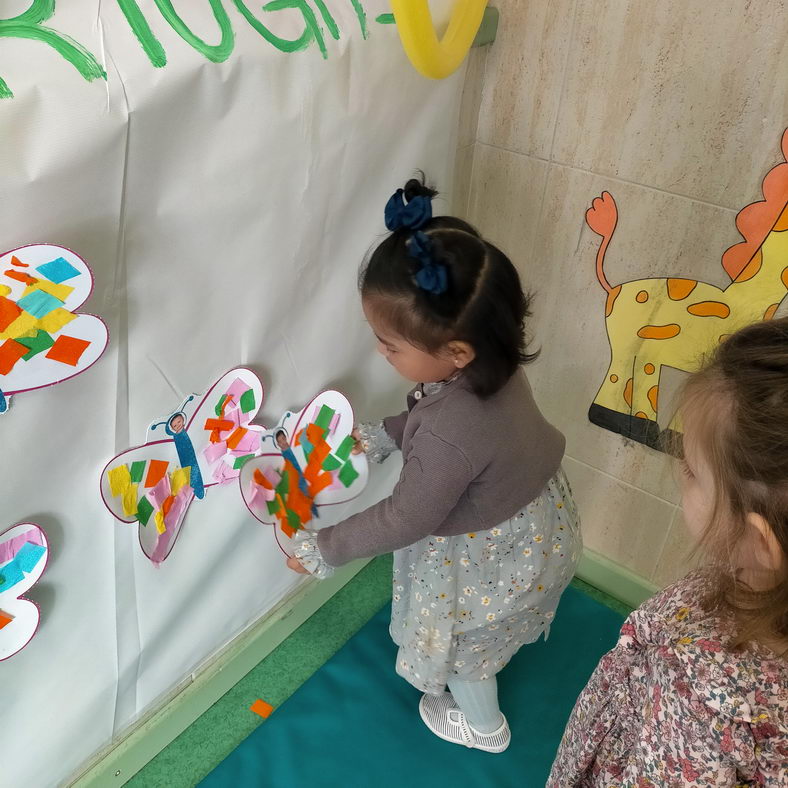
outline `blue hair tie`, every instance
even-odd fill
[[[406,242],[409,255],[421,263],[421,268],[415,273],[415,280],[420,289],[435,295],[440,295],[446,292],[448,288],[448,274],[446,266],[435,262],[433,255],[433,249],[431,240],[425,233],[418,231]]]
[[[392,232],[403,228],[417,230],[424,226],[432,217],[432,205],[431,198],[424,196],[417,196],[413,198],[406,204],[404,200],[404,189],[398,189],[387,202],[384,213],[386,227]]]

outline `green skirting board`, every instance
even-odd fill
[[[401,788],[407,786],[474,788],[481,786],[536,788],[544,785],[567,718],[578,695],[601,655],[614,643],[623,618],[576,588],[569,588],[562,600],[549,640],[523,647],[498,677],[501,706],[512,728],[513,742],[505,753],[495,756],[442,741],[429,732],[420,720],[417,707],[420,694],[394,673],[396,649],[388,635],[388,605],[236,749],[201,784],[201,788],[234,788],[238,786],[263,786],[295,788],[315,786],[374,786],[378,788]]]

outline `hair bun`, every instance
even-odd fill
[[[409,202],[416,197],[422,196],[431,200],[438,195],[438,191],[428,186],[424,182],[424,174],[420,173],[421,179],[414,178],[410,179],[404,186],[404,197]]]

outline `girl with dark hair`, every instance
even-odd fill
[[[502,752],[510,742],[510,731],[498,704],[496,676],[522,645],[547,636],[560,596],[573,575],[581,550],[579,521],[561,465],[565,438],[541,416],[521,367],[536,357],[526,352],[524,329],[529,304],[511,260],[457,217],[432,217],[433,191],[414,179],[389,200],[384,215],[391,234],[375,249],[359,277],[363,309],[383,355],[402,376],[415,383],[405,411],[378,424],[361,424],[356,433],[359,449],[378,462],[401,449],[405,466],[392,495],[364,512],[318,532],[298,531],[289,567],[324,577],[349,560],[395,551],[391,635],[399,647],[396,672],[423,692],[419,711],[428,728],[443,739],[490,752]]]

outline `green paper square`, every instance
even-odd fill
[[[240,398],[240,406],[243,413],[247,413],[255,409],[256,403],[254,392],[252,389],[249,389],[243,393]]]
[[[279,499],[275,498],[274,500],[267,502],[267,507],[269,515],[274,515],[280,510],[280,506]]]
[[[130,475],[132,483],[138,483],[142,481],[142,479],[146,464],[145,460],[133,462],[130,468]]]
[[[287,510],[287,516],[288,522],[290,526],[293,530],[298,530],[302,528],[301,522],[299,518],[295,513],[290,510]]]
[[[320,410],[317,418],[314,423],[325,431],[329,429],[332,420],[335,414],[335,410],[326,405],[323,405]]]
[[[342,462],[333,455],[328,455],[324,461],[322,467],[325,470],[330,472],[334,471],[338,469],[342,466]]]
[[[339,480],[346,488],[351,486],[354,481],[359,478],[359,474],[356,470],[351,461],[347,461],[343,466],[339,473]]]
[[[283,500],[289,492],[289,474],[283,473],[280,481],[278,485],[276,486],[275,491],[277,494],[282,496]]]
[[[39,329],[33,337],[22,337],[15,340],[16,341],[29,349],[29,352],[22,356],[23,360],[28,361],[38,354],[48,349],[54,344],[54,340],[46,331]]]
[[[335,453],[338,459],[344,462],[349,459],[351,452],[355,445],[355,439],[349,434],[341,443]]]
[[[154,510],[152,505],[144,495],[139,501],[137,505],[137,518],[142,525],[146,526]]]
[[[253,454],[249,454],[245,455],[236,457],[233,466],[234,469],[241,469],[246,462],[251,459],[256,455]]]
[[[216,406],[214,410],[216,416],[221,418],[222,412],[222,408],[228,395],[224,394],[220,396],[220,397]]]

